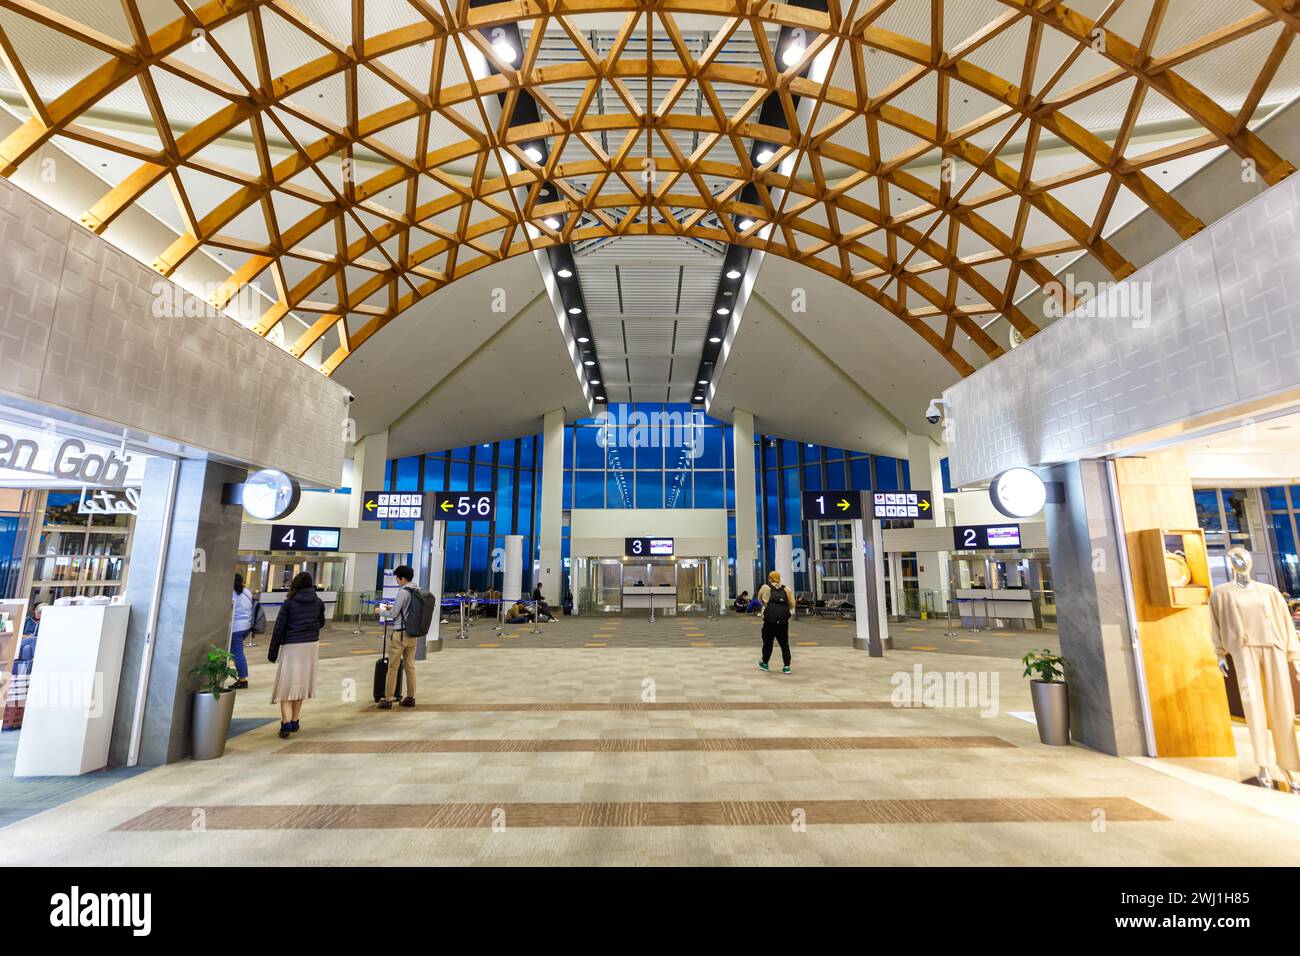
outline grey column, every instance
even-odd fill
[[[1061,482],[1064,488],[1063,502],[1046,504],[1044,511],[1056,600],[1062,657],[1067,658],[1072,737],[1086,745],[1113,755],[1144,755],[1140,697],[1120,561],[1122,538],[1115,524],[1105,461],[1086,460],[1043,469],[1043,480]]]
[[[147,462],[124,597],[131,609],[110,757],[110,767],[126,764],[138,682],[142,671],[153,589],[166,535],[170,533],[162,579],[162,596],[149,676],[139,763],[147,767],[181,760],[190,754],[190,722],[193,686],[190,671],[202,661],[210,645],[228,647],[232,609],[231,592],[243,514],[242,507],[222,505],[223,485],[244,480],[248,470],[204,460],[181,460],[171,529],[165,511],[170,462],[153,458]]]

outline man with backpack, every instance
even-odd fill
[[[789,621],[793,611],[794,603],[790,593],[782,584],[779,572],[773,571],[768,574],[768,582],[760,589],[758,597],[761,602],[763,656],[759,663],[760,670],[768,671],[774,640],[780,644],[783,658],[783,673],[791,673],[791,655],[788,635]]]
[[[393,628],[389,643],[388,664],[384,696],[378,703],[379,709],[391,709],[397,699],[395,695],[399,669],[404,671],[406,696],[399,701],[402,707],[413,707],[416,683],[415,662],[419,641],[428,631],[428,620],[435,609],[428,593],[411,586],[415,574],[411,567],[403,565],[394,569],[394,576],[400,588],[392,604],[384,612],[392,620]]]

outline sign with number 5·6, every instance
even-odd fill
[[[436,492],[434,498],[433,519],[441,521],[454,520],[492,520],[495,512],[495,492]]]

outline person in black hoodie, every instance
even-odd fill
[[[298,730],[303,700],[314,697],[315,676],[319,647],[319,634],[325,623],[325,605],[315,591],[310,573],[300,572],[291,582],[287,596],[276,618],[268,655],[269,661],[277,664],[271,703],[280,703],[282,719],[279,736],[285,739]]]

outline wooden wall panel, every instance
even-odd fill
[[[1209,607],[1162,607],[1149,591],[1150,574],[1145,562],[1152,560],[1139,545],[1139,532],[1145,529],[1197,528],[1197,516],[1184,452],[1169,451],[1138,458],[1116,460],[1119,496],[1132,573],[1136,611],[1158,755],[1164,757],[1235,756],[1227,697],[1211,641]]]

